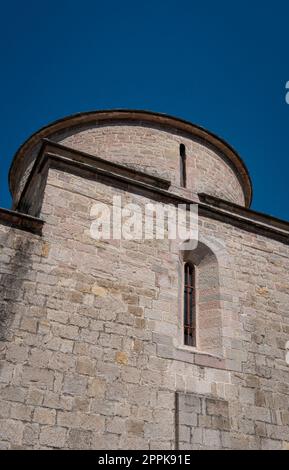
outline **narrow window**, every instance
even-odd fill
[[[184,144],[180,144],[180,181],[181,187],[186,187],[186,151],[185,146]]]
[[[190,263],[185,263],[184,268],[184,344],[188,346],[196,346],[196,329],[195,306],[195,267]]]

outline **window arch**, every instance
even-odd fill
[[[196,297],[195,274],[195,266],[191,263],[188,262],[184,264],[184,300],[183,304],[184,308],[183,317],[184,327],[184,344],[187,346],[196,346]]]
[[[179,259],[179,325],[178,329],[179,333],[179,345],[182,345],[194,347],[199,351],[215,355],[222,356],[223,352],[223,318],[222,313],[223,309],[221,300],[220,291],[219,259],[224,260],[223,248],[217,244],[199,240],[197,246],[194,250],[182,250],[182,246],[180,246]],[[190,279],[186,278],[186,270],[189,270]],[[189,331],[191,332],[190,337],[187,337]],[[191,311],[187,306],[191,304]]]

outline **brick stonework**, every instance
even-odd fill
[[[63,145],[170,180],[171,184],[169,191],[157,191],[153,184],[136,187],[133,178],[116,179],[117,167],[111,177],[62,160],[40,164],[41,185],[31,177],[32,192],[31,213],[36,203],[39,219],[15,213],[0,215],[0,355],[0,448],[5,449],[176,449],[286,449],[289,445],[289,367],[285,361],[285,345],[289,338],[289,230],[284,222],[257,218],[249,209],[237,217],[235,204],[223,211],[212,204],[200,203],[199,220],[200,239],[197,266],[200,276],[198,315],[201,331],[198,350],[182,346],[179,281],[180,254],[176,243],[168,240],[96,241],[90,237],[90,211],[95,201],[111,204],[113,195],[122,195],[124,203],[134,202],[142,206],[150,200],[165,202],[169,194],[198,201],[197,192],[206,193],[244,206],[243,188],[231,166],[211,148],[176,131],[164,130],[136,121],[129,125],[118,122],[80,128],[62,130],[54,139]],[[187,152],[189,190],[179,188],[179,160],[178,145],[185,142]],[[18,183],[23,188],[23,175],[37,154],[32,152],[12,176],[16,200]],[[60,147],[54,153],[61,157],[64,150]],[[40,148],[40,144],[34,139],[33,146]]]

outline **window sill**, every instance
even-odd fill
[[[164,349],[160,348],[158,350],[158,355],[161,357],[195,365],[212,368],[219,369],[225,369],[225,359],[217,355],[212,354],[207,352],[198,350],[196,347],[193,347],[181,345],[175,345],[172,350],[168,351],[165,347]]]
[[[183,351],[186,351],[193,354],[203,355],[207,356],[221,360],[223,359],[222,357],[215,354],[210,353],[206,351],[199,350],[198,348],[193,346],[178,345],[177,344],[176,349]]]

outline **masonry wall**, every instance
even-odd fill
[[[289,299],[289,251],[288,246],[220,222],[200,217],[200,236],[203,243],[208,243],[217,253],[219,294],[207,292],[207,308],[221,310],[221,322],[210,334],[222,335],[223,347],[218,357],[182,348],[179,338],[180,313],[179,309],[178,274],[179,253],[175,244],[168,241],[94,241],[90,235],[90,209],[95,201],[110,203],[113,195],[123,195],[123,201],[143,204],[148,201],[146,194],[132,194],[120,185],[115,187],[56,170],[49,170],[41,216],[46,220],[42,238],[0,225],[1,318],[1,403],[0,439],[2,448],[44,448],[144,449],[247,448],[252,449],[289,448],[289,371],[285,361],[285,346],[289,331],[288,303]]]

